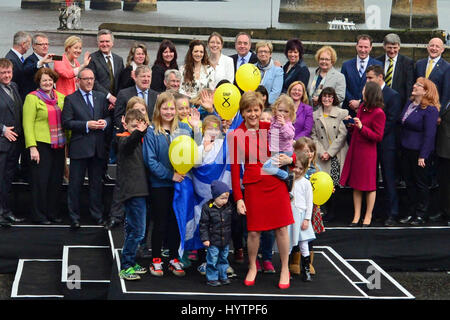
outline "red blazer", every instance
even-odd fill
[[[59,77],[56,83],[56,90],[65,95],[70,95],[76,91],[77,78],[74,72],[74,69],[67,58],[65,54],[63,54],[63,61],[54,61],[54,70],[58,73]],[[74,61],[77,68],[80,64],[76,59]]]

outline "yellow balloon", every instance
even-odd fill
[[[213,100],[216,111],[220,115],[222,119],[229,120],[233,119],[239,109],[239,104],[241,97],[239,89],[234,85],[230,83],[226,83],[219,86],[215,91]]]
[[[240,88],[244,91],[250,91],[250,90],[254,91],[260,85],[261,79],[261,72],[254,64],[248,63],[240,66],[236,72],[235,76],[236,82]]]
[[[333,181],[329,174],[323,171],[319,171],[311,175],[310,180],[312,185],[313,193],[313,203],[317,205],[321,205],[327,202],[331,195],[333,191]]]
[[[173,139],[169,147],[169,157],[170,161],[176,172],[180,174],[185,174],[193,167],[197,160],[198,156],[198,149],[197,145],[193,139],[189,136],[185,135],[181,135]]]

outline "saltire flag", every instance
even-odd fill
[[[225,135],[222,145],[216,140],[215,147],[207,155],[200,166],[194,168],[187,174],[182,182],[175,184],[173,207],[179,227],[180,237],[180,246],[178,252],[181,258],[185,250],[196,250],[204,247],[200,237],[199,228],[199,224],[201,216],[201,211],[203,204],[212,198],[210,184],[215,180],[219,180],[227,184],[231,188],[231,169],[227,144],[227,135]],[[232,122],[228,131],[233,130],[240,126],[243,120],[239,111]],[[243,171],[241,169],[241,178]]]

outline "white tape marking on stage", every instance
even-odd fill
[[[368,298],[368,295],[354,283],[353,282],[337,265],[333,262],[325,252],[320,251],[316,253],[320,253],[324,255],[330,262],[352,285],[353,286],[362,294],[363,294],[364,297]],[[366,281],[368,280],[366,279],[365,279]]]
[[[118,268],[118,274],[119,276],[121,269],[120,271],[121,262],[120,260],[119,249],[116,249],[115,255],[117,268]],[[125,280],[119,277],[118,275],[121,284],[121,288],[123,293],[128,293],[126,289],[126,287]]]
[[[11,227],[15,227],[36,228],[69,228],[72,226],[68,225],[11,225]],[[80,228],[104,228],[103,226],[93,225],[81,225]]]
[[[19,259],[16,273],[11,292],[11,298],[64,298],[64,296],[62,295],[18,295],[18,288],[22,274],[24,265],[24,262],[31,261],[35,261],[48,262],[53,261],[60,262],[63,260],[59,259]]]
[[[112,234],[111,230],[108,230],[108,234],[110,242],[110,246],[112,253],[112,257],[114,261],[115,255],[115,248]]]
[[[400,226],[394,227],[386,227],[382,226],[378,227],[374,226],[372,227],[326,227],[326,230],[357,230],[362,229],[366,230],[370,229],[381,230],[387,230],[408,229],[450,229],[450,226],[427,226],[417,227],[413,226],[401,227]]]
[[[77,245],[71,245],[69,246],[64,246],[63,249],[62,269],[61,282],[69,282],[68,277],[67,279],[68,271],[68,253],[70,248],[100,248],[107,249],[110,247],[106,246],[99,246]],[[71,279],[70,282],[81,283],[110,283],[110,280],[79,280]]]
[[[371,259],[349,259],[346,261],[363,262],[368,262],[372,265],[382,274],[393,284],[403,293],[407,296],[405,297],[379,297],[369,296],[370,298],[377,299],[415,299],[415,297],[393,278],[390,275]]]
[[[360,282],[356,282],[359,283],[369,284],[370,282],[362,275],[352,266],[330,246],[313,246],[313,248],[323,249],[327,249],[328,250],[338,259],[353,273],[362,281]]]

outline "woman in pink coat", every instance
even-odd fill
[[[79,37],[75,36],[71,36],[66,39],[64,44],[65,50],[62,61],[54,61],[54,68],[59,77],[56,83],[56,90],[62,93],[66,96],[71,94],[75,92],[77,88],[77,77],[78,73],[88,65],[90,61],[90,56],[89,52],[85,52],[83,64],[79,65],[81,64],[76,59],[82,54],[82,41]]]
[[[363,192],[366,192],[366,212],[362,226],[366,227],[370,226],[376,195],[377,143],[382,140],[383,136],[386,118],[383,108],[384,105],[382,92],[379,85],[372,82],[368,82],[363,90],[363,102],[359,107],[357,113],[357,117],[353,118],[354,123],[349,125],[349,129],[352,133],[350,145],[341,175],[340,184],[344,186],[349,186],[353,189],[354,215],[353,222],[349,225],[353,227],[358,225],[360,220]],[[352,118],[348,115],[347,119]]]

